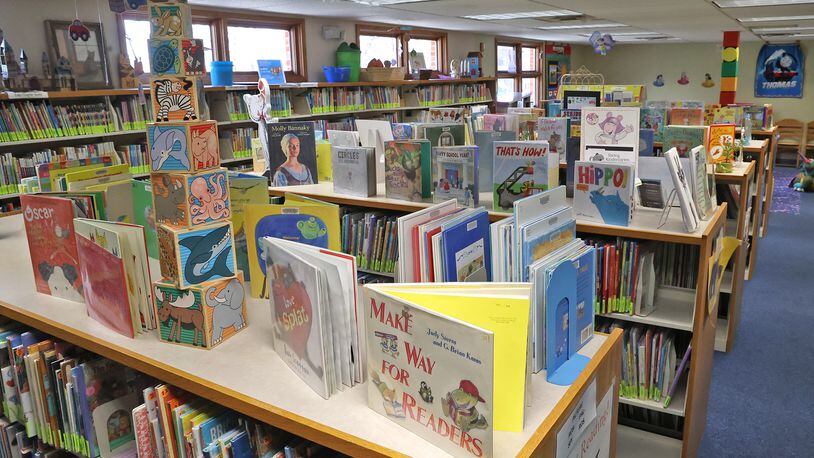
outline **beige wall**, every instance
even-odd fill
[[[584,65],[594,72],[603,73],[606,83],[617,84],[643,84],[647,86],[647,98],[654,100],[665,100],[684,99],[701,100],[707,103],[717,103],[720,87],[721,45],[710,43],[679,43],[675,44],[617,44],[607,56],[596,55],[589,46],[574,46],[574,66]],[[738,86],[736,101],[742,102],[773,103],[775,112],[775,119],[794,118],[807,122],[814,119],[814,41],[802,42],[808,69],[804,85],[803,99],[781,98],[771,99],[754,97],[754,78],[757,55],[761,46],[760,42],[741,42],[740,50]],[[700,86],[706,73],[710,73],[715,83],[715,87],[707,88]],[[682,71],[686,71],[690,81],[689,85],[679,85],[677,81]],[[652,83],[658,74],[664,74],[665,86],[656,88]]]

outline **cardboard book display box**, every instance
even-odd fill
[[[155,314],[158,319],[159,337],[162,341],[196,347],[213,348],[246,327],[246,310],[244,282],[242,272],[238,272],[235,277],[206,282],[187,288],[181,288],[171,283],[160,281],[154,283],[154,298]]]
[[[186,227],[191,228],[228,220],[231,216],[231,203],[229,194],[228,179],[225,170],[216,170],[193,174],[169,173],[160,174],[156,172],[150,176],[153,184],[153,194],[156,223],[176,227]]]
[[[216,121],[201,121],[197,122],[151,123],[147,127],[147,142],[150,155],[150,171],[155,172],[182,172],[189,173],[218,168],[220,164],[219,149],[219,139]]]
[[[200,120],[208,119],[209,115],[203,91],[203,84],[199,78],[164,76],[151,79],[151,103],[156,122],[166,122]]]
[[[183,229],[162,225],[156,226],[160,252],[159,258],[161,275],[165,282],[175,284],[182,288],[189,288],[204,282],[232,277],[237,273],[232,227],[230,222],[226,222],[193,229]]]

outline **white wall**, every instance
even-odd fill
[[[667,43],[661,44],[617,44],[606,57],[594,53],[590,46],[574,46],[574,68],[584,65],[593,72],[604,74],[606,84],[643,84],[647,86],[647,98],[655,100],[665,100],[684,99],[701,100],[707,103],[717,103],[720,89],[721,47],[719,43]],[[807,122],[814,119],[814,41],[802,42],[808,69],[805,80],[803,98],[771,98],[754,98],[754,79],[757,56],[762,42],[742,42],[740,48],[739,69],[736,102],[772,103],[774,107],[774,119],[795,118]],[[715,87],[707,88],[701,86],[705,73],[710,73],[715,83]],[[679,85],[677,81],[682,71],[686,71],[690,81],[688,85]],[[658,74],[664,74],[664,87],[655,87],[652,83]]]

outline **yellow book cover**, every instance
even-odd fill
[[[730,157],[728,161],[723,155],[724,143],[733,143],[735,139],[736,127],[734,124],[714,124],[709,126],[707,141],[707,161],[711,164],[715,164],[727,162],[734,162],[734,158]]]
[[[100,191],[104,192],[104,206],[106,218],[109,221],[131,223],[135,222],[135,213],[133,193],[133,187],[130,179],[87,186],[84,191]],[[145,231],[150,229],[145,226]]]
[[[253,298],[268,298],[265,266],[260,255],[258,240],[263,237],[276,237],[336,251],[341,250],[339,211],[339,207],[332,204],[321,204],[293,202],[287,195],[285,205],[265,204],[250,204],[245,206],[244,226],[247,243],[248,264],[250,275],[250,293]]]
[[[71,190],[71,184],[74,183],[87,180],[92,180],[122,174],[129,174],[129,165],[125,164],[121,164],[77,171],[71,171],[65,174],[65,180],[68,185],[68,189]]]
[[[320,182],[327,181],[332,181],[331,144],[327,141],[322,141],[316,144],[317,168],[318,178]]]
[[[248,269],[247,242],[244,224],[245,218],[245,206],[251,204],[263,205],[269,203],[268,186],[268,177],[241,174],[236,176],[230,174],[229,181],[229,187],[232,211],[231,220],[233,225],[237,267],[244,272],[245,280],[250,281],[251,277]]]

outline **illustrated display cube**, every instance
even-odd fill
[[[241,271],[234,277],[202,283],[189,288],[180,288],[170,283],[159,281],[153,283],[155,313],[158,318],[159,337],[163,341],[185,345],[210,349],[221,343],[246,327],[247,321],[244,280]]]
[[[148,44],[150,60],[151,74],[155,76],[178,76],[201,75],[205,73],[204,45],[202,39],[162,38],[150,39]]]
[[[208,108],[203,93],[203,85],[200,79],[192,77],[180,77],[164,76],[151,80],[151,100],[156,122],[203,120],[208,118]]]
[[[216,121],[201,121],[197,122],[151,123],[147,125],[147,143],[150,156],[150,167],[152,172],[195,172],[218,168],[220,164],[218,131]]]
[[[151,29],[151,38],[174,38],[193,37],[191,15],[189,4],[184,3],[172,2],[165,2],[160,4],[149,4],[149,17]]]
[[[231,204],[229,196],[228,179],[226,172],[221,169],[211,171],[207,171],[195,174],[170,173],[160,174],[152,174],[155,217],[157,223],[177,227],[194,227],[227,220],[231,217]]]
[[[232,227],[230,222],[224,222],[191,229],[176,228],[164,225],[157,225],[157,233],[161,254],[159,259],[161,274],[165,282],[174,284],[181,288],[188,288],[204,282],[232,277],[237,273]]]

